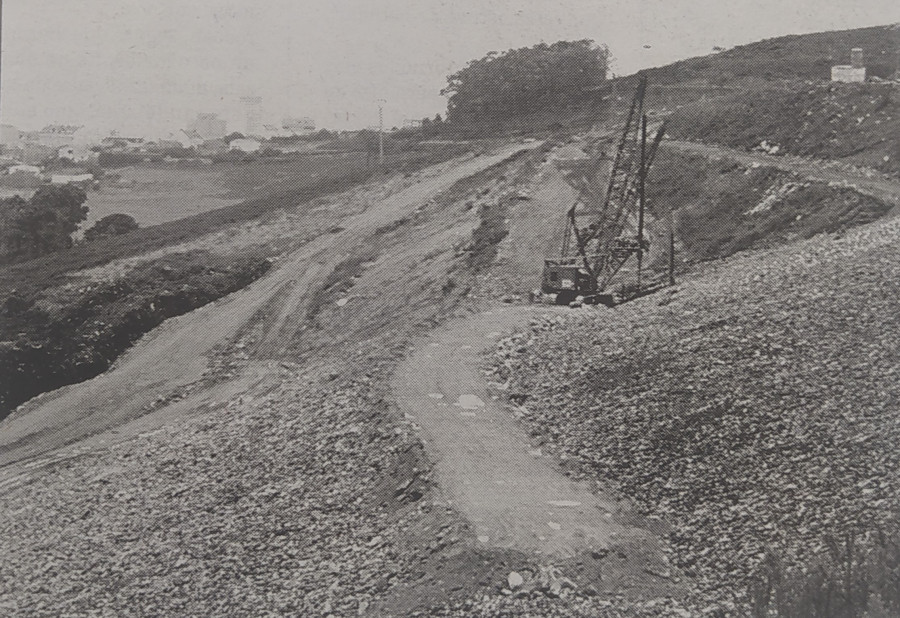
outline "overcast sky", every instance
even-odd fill
[[[1,120],[29,130],[53,121],[144,133],[182,127],[199,111],[219,112],[230,121],[229,129],[242,129],[239,96],[253,94],[263,97],[264,118],[275,120],[287,115],[314,117],[319,126],[334,128],[361,127],[377,124],[377,100],[385,98],[385,122],[389,126],[444,111],[445,99],[438,94],[449,74],[489,51],[588,37],[609,46],[615,58],[614,71],[621,74],[709,52],[713,46],[727,47],[773,36],[900,22],[900,0],[480,0],[7,0],[3,3]]]

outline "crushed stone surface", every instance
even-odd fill
[[[842,237],[823,236],[772,251],[752,252],[706,268],[706,274],[612,310],[588,309],[533,321],[530,327],[500,342],[492,360],[496,382],[505,383],[504,394],[518,406],[537,446],[569,460],[575,477],[604,478],[635,500],[641,510],[667,521],[674,563],[695,579],[699,590],[710,598],[727,598],[743,591],[768,551],[775,552],[797,569],[828,553],[828,544],[852,531],[862,543],[897,525],[900,506],[900,417],[898,413],[900,344],[899,221],[892,219],[855,229]]]

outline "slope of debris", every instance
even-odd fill
[[[669,131],[672,136],[748,149],[761,149],[771,154],[793,154],[828,159],[843,160],[896,177],[900,176],[900,144],[895,137],[900,134],[900,87],[890,83],[845,84],[835,83],[807,82],[790,88],[765,88],[686,106],[672,115]]]
[[[670,523],[674,560],[710,599],[744,595],[768,554],[780,557],[787,569],[808,568],[827,557],[833,541],[853,536],[859,545],[876,542],[880,532],[896,528],[900,506],[900,418],[897,374],[900,358],[900,285],[894,275],[900,266],[896,245],[900,222],[892,220],[859,228],[840,240],[824,236],[769,252],[750,253],[708,270],[704,276],[613,310],[580,310],[562,325],[540,322],[500,344],[493,366],[537,442],[573,463],[577,474],[612,482],[647,513],[659,515]],[[899,590],[896,568],[882,590]]]
[[[412,427],[393,416],[379,386],[387,366],[359,361],[356,378],[336,377],[332,370],[302,371],[288,362],[270,366],[270,388],[236,398],[193,420],[164,427],[113,447],[57,462],[38,475],[4,480],[0,500],[0,616],[127,615],[473,616],[692,616],[698,613],[671,599],[634,601],[623,598],[602,598],[520,554],[479,549],[473,529],[450,508],[433,486],[429,462]]]
[[[0,615],[45,616],[97,614],[196,615],[558,615],[611,616],[696,615],[674,600],[605,599],[519,552],[486,550],[433,484],[430,464],[412,425],[389,402],[388,375],[414,339],[461,308],[471,286],[473,230],[498,228],[504,220],[485,214],[504,198],[516,176],[514,166],[495,169],[454,195],[425,205],[410,220],[374,231],[370,246],[356,247],[322,285],[322,299],[303,333],[283,342],[293,347],[282,356],[254,356],[255,323],[211,360],[223,379],[245,372],[265,377],[244,394],[206,403],[186,418],[125,440],[133,430],[121,427],[122,441],[111,447],[84,451],[77,447],[67,457],[0,470]],[[487,257],[491,243],[481,243]]]
[[[768,248],[811,237],[821,233],[836,233],[874,221],[888,213],[893,205],[852,188],[822,181],[814,181],[794,173],[759,164],[745,165],[729,159],[712,159],[664,148],[656,159],[647,193],[651,245],[649,263],[665,269],[668,261],[668,211],[673,211],[677,261],[690,263],[727,257],[746,249]]]
[[[285,363],[269,369],[285,382],[268,392],[233,400],[215,413],[176,427],[167,427],[103,451],[55,464],[49,471],[3,493],[0,522],[3,562],[0,577],[0,613],[20,615],[88,614],[100,608],[111,614],[143,613],[149,615],[256,615],[273,612],[301,615],[352,614],[362,611],[406,570],[414,554],[399,555],[394,543],[416,503],[429,487],[427,466],[421,464],[421,444],[409,430],[387,421],[383,405],[377,406],[370,377],[334,381],[330,375],[295,374],[296,369]]]

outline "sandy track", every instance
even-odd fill
[[[59,389],[28,402],[0,424],[0,466],[41,455],[140,417],[154,401],[198,382],[207,371],[209,357],[216,346],[227,342],[276,297],[283,303],[277,310],[277,320],[267,325],[266,335],[253,356],[275,358],[295,329],[304,307],[328,272],[343,258],[343,251],[379,227],[407,216],[426,200],[457,182],[505,159],[519,151],[539,144],[511,146],[483,156],[463,158],[422,171],[418,182],[391,196],[374,202],[364,212],[341,222],[343,231],[316,238],[285,258],[262,279],[221,301],[168,321],[144,338],[119,360],[111,370],[89,381]],[[141,426],[146,430],[153,423],[145,419]],[[155,412],[165,416],[164,408]]]
[[[392,386],[399,405],[409,419],[421,426],[429,452],[435,460],[438,483],[454,506],[471,521],[481,544],[499,548],[511,548],[549,557],[571,557],[582,551],[606,549],[632,532],[612,519],[617,508],[615,500],[595,494],[589,485],[569,480],[549,458],[531,447],[524,432],[511,413],[489,395],[479,367],[483,350],[492,346],[502,333],[527,324],[528,319],[547,312],[547,307],[499,307],[453,323],[439,331],[399,368]]]

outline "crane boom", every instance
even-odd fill
[[[596,295],[604,290],[612,278],[632,255],[637,253],[640,258],[647,244],[643,236],[643,197],[639,217],[638,233],[636,238],[623,237],[623,232],[643,190],[644,181],[664,135],[665,122],[658,128],[648,148],[647,141],[647,118],[644,112],[644,100],[647,84],[646,76],[642,75],[628,111],[617,147],[605,192],[601,193],[597,184],[602,154],[596,157],[581,185],[578,196],[566,214],[567,222],[560,259],[546,259],[542,290],[564,298]],[[590,215],[590,222],[585,226],[579,226],[579,205],[587,207],[581,216]]]

